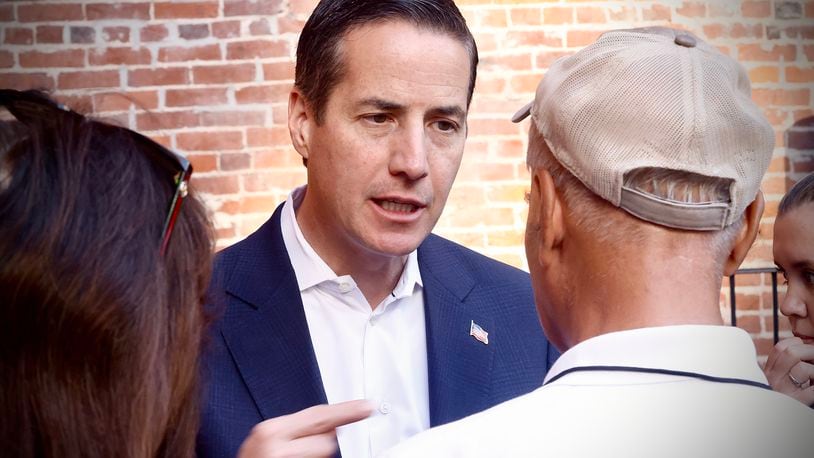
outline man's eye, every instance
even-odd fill
[[[450,132],[455,130],[457,126],[453,123],[448,121],[439,121],[436,123],[439,130],[446,132]]]
[[[802,273],[805,279],[805,280],[808,284],[809,285],[814,285],[814,271],[807,270]]]
[[[372,114],[367,117],[368,120],[376,124],[382,124],[387,122],[389,117],[385,114]]]

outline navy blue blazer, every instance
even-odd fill
[[[198,457],[233,457],[253,426],[263,420],[295,412],[327,401],[307,324],[295,275],[283,242],[280,221],[282,204],[264,225],[244,240],[222,251],[217,257],[208,299],[209,306],[219,313],[204,358],[204,396],[197,450]],[[431,235],[418,247],[418,263],[424,287],[430,420],[432,427],[453,421],[530,391],[542,385],[545,374],[558,354],[545,338],[535,310],[528,274],[488,258],[435,235]],[[469,335],[472,320],[488,332],[488,346]]]

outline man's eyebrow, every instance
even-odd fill
[[[429,110],[428,114],[436,116],[441,115],[441,116],[452,117],[460,119],[466,119],[466,111],[459,106],[455,105],[451,106],[446,106],[436,107]]]
[[[392,112],[397,111],[402,111],[406,108],[403,105],[393,102],[378,98],[374,97],[363,99],[356,103],[357,106],[371,106],[379,110],[384,111]]]

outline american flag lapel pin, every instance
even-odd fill
[[[488,332],[487,332],[472,320],[471,319],[470,330],[470,336],[472,336],[477,340],[486,345],[489,343],[488,338]]]

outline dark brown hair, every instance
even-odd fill
[[[158,254],[162,228],[174,190],[173,171],[153,159],[158,144],[136,140],[132,131],[55,109],[38,120],[4,121],[0,138],[0,378],[0,449],[5,456],[40,457],[113,457],[192,456],[198,421],[199,352],[207,318],[201,302],[209,278],[213,237],[203,204],[191,193],[184,202],[165,256]]]
[[[778,217],[799,206],[806,203],[814,202],[814,173],[810,173],[796,183],[782,199],[779,205],[778,212]]]
[[[321,123],[323,111],[332,90],[342,77],[342,64],[339,49],[341,41],[351,29],[362,25],[390,20],[406,21],[418,27],[446,34],[462,43],[470,54],[470,77],[467,102],[471,102],[475,84],[478,55],[476,44],[463,16],[452,0],[321,0],[303,27],[299,40],[296,53],[295,86],[301,90],[307,102],[314,111],[316,122]]]

